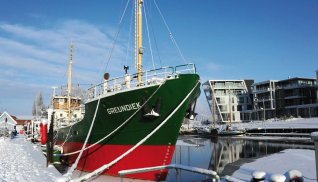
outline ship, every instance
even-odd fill
[[[72,112],[70,108],[74,100],[74,105],[79,106],[74,98],[69,94],[62,98],[59,96],[52,97],[54,101],[62,100],[66,105],[68,111],[65,112],[68,118],[65,123],[55,128],[55,144],[61,147],[61,160],[72,168],[92,174],[119,176],[119,171],[131,169],[168,165],[171,163],[180,129],[185,117],[189,117],[195,108],[195,103],[200,94],[200,78],[197,73],[195,65],[190,63],[182,65],[163,67],[151,70],[143,70],[142,63],[143,54],[142,39],[142,12],[143,0],[136,0],[137,32],[137,46],[136,50],[138,59],[137,69],[137,73],[131,74],[127,74],[127,67],[125,67],[126,72],[123,76],[110,79],[110,73],[105,73],[103,82],[93,86],[87,90],[87,97],[84,104],[84,111],[80,118],[76,120],[72,119]],[[165,180],[168,170],[156,170],[158,171],[145,172],[137,174],[131,174],[124,177],[130,178],[157,181]],[[50,113],[55,116],[54,108]]]

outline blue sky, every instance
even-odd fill
[[[105,0],[84,1],[66,0],[44,1],[36,0],[22,1],[14,0],[6,1],[2,0],[0,8],[0,112],[5,110],[14,115],[22,116],[31,115],[33,101],[40,91],[43,95],[47,105],[52,91],[51,87],[66,84],[69,55],[69,46],[72,41],[75,45],[74,54],[74,83],[99,83],[105,71],[110,72],[112,76],[119,76],[123,71],[123,65],[129,64],[133,73],[133,55],[127,59],[127,41],[129,37],[131,8],[128,8],[113,55],[108,67],[105,66],[109,56],[109,52],[114,35],[117,31],[119,19],[127,1],[119,0]],[[158,5],[186,60],[196,64],[203,83],[209,79],[253,79],[257,82],[271,79],[276,80],[292,77],[305,77],[314,78],[318,65],[318,0],[226,0],[222,1],[210,0],[156,0]],[[170,41],[169,34],[155,8],[153,0],[146,0],[145,6],[149,9],[148,13],[149,25],[153,31],[149,33],[156,35],[156,46],[151,38],[155,62],[155,67],[182,64],[184,63],[175,47]],[[153,64],[150,58],[148,43],[146,38],[145,43],[145,68],[151,69]],[[209,114],[208,106],[203,96],[199,100],[198,112]]]

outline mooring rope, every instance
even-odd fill
[[[92,123],[91,124],[91,125],[86,138],[82,148],[80,152],[80,153],[76,159],[75,163],[74,163],[64,176],[68,178],[69,179],[70,179],[72,174],[77,166],[78,163],[83,153],[85,147],[87,143],[93,127],[96,117],[100,102],[101,97],[99,97],[95,111]]]
[[[91,173],[89,173],[79,178],[71,180],[72,181],[76,182],[79,181],[84,181],[89,179],[93,177],[98,175],[110,167],[115,164],[133,151],[142,144],[156,132],[169,120],[182,105],[189,97],[195,89],[200,82],[198,81],[192,89],[188,94],[181,102],[173,111],[174,112],[170,113],[168,117],[159,125],[151,132],[144,138],[138,142],[135,146],[131,148],[127,151],[109,163],[104,165],[99,168],[95,170]]]
[[[68,139],[69,140],[72,136],[72,135],[69,137],[68,137],[72,128],[75,124],[74,122],[70,127],[68,133],[66,137],[66,139],[61,145],[62,148]],[[59,130],[58,129],[58,131],[59,131]]]

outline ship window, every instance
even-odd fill
[[[64,102],[64,99],[59,99],[59,102],[62,103]]]
[[[61,113],[60,116],[61,117],[64,115]]]

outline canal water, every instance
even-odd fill
[[[217,172],[219,176],[232,175],[242,164],[254,161],[256,159],[271,154],[277,153],[286,149],[309,149],[314,150],[314,144],[309,141],[303,140],[273,140],[261,138],[243,138],[237,137],[233,138],[229,137],[209,138],[204,138],[197,136],[180,136],[176,148],[173,158],[172,163],[212,170]],[[170,170],[166,180],[170,182],[210,181],[211,177],[186,171],[174,170]]]

